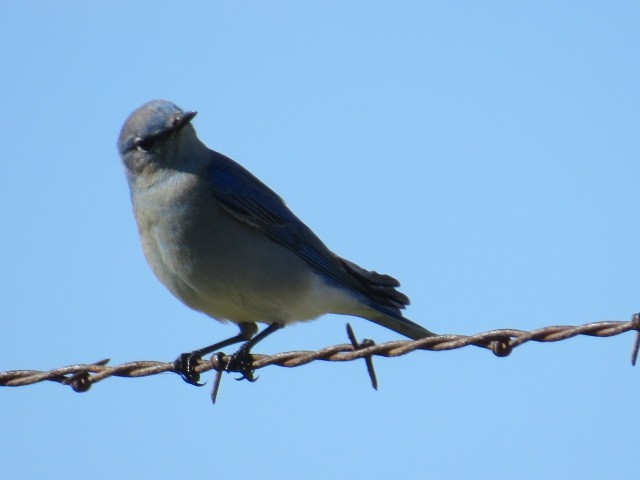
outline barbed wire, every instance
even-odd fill
[[[402,340],[376,344],[371,340],[357,341],[351,327],[347,323],[347,332],[351,343],[332,346],[315,351],[291,351],[271,355],[251,354],[251,369],[255,370],[273,365],[290,368],[305,365],[314,361],[325,361],[342,362],[365,359],[373,387],[378,388],[372,361],[373,356],[394,357],[405,355],[416,350],[441,351],[458,349],[470,346],[482,347],[489,350],[499,357],[506,357],[517,347],[528,342],[555,342],[581,335],[597,337],[610,337],[630,331],[638,331],[632,351],[631,364],[636,364],[640,347],[640,314],[634,314],[630,321],[604,321],[575,326],[568,325],[550,326],[530,331],[514,329],[499,329],[473,335],[446,334],[417,340]],[[76,364],[47,371],[31,370],[17,370],[0,372],[0,386],[23,386],[51,380],[69,386],[76,392],[85,392],[94,384],[110,377],[138,378],[168,372],[180,374],[174,362],[148,361],[135,361],[113,366],[107,365],[109,358],[89,364]],[[209,359],[199,359],[193,371],[199,374],[212,370],[218,371],[213,385],[212,399],[215,403],[222,372],[242,372],[233,356],[218,352]]]

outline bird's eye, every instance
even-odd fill
[[[147,151],[151,149],[153,143],[152,139],[148,138],[136,137],[138,138],[135,138],[133,143],[136,148],[141,151]]]

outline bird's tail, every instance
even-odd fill
[[[428,330],[420,325],[408,319],[401,315],[398,317],[387,314],[380,311],[376,311],[374,315],[368,316],[365,318],[373,322],[414,340],[430,337],[437,336],[437,334]]]
[[[402,316],[402,311],[410,302],[408,297],[396,289],[400,284],[396,279],[388,275],[366,270],[350,261],[340,258],[343,265],[352,277],[356,279],[361,288],[357,289],[367,298],[371,312],[363,317],[373,322],[414,340],[438,335]]]

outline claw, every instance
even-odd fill
[[[182,378],[188,384],[201,387],[205,385],[205,383],[200,383],[200,374],[194,370],[198,359],[200,358],[190,353],[183,353],[174,361],[174,369]]]
[[[236,378],[237,381],[246,380],[253,383],[259,378],[254,376],[254,370],[252,367],[252,357],[250,353],[250,347],[247,342],[241,346],[239,350],[231,356],[232,358],[231,362],[234,368],[233,369],[238,371],[242,375],[240,378]]]

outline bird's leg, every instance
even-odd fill
[[[209,346],[187,353],[183,353],[175,360],[174,365],[175,371],[180,374],[185,382],[197,386],[201,386],[205,384],[198,383],[201,375],[194,370],[198,360],[202,358],[203,356],[221,349],[228,346],[249,340],[254,336],[257,331],[257,325],[253,323],[239,323],[240,334]]]
[[[284,327],[285,324],[280,322],[274,322],[242,345],[238,351],[232,355],[232,361],[235,368],[242,376],[236,380],[241,380],[245,379],[251,382],[258,380],[254,376],[254,370],[251,368],[252,362],[250,351],[256,344],[268,336]]]

